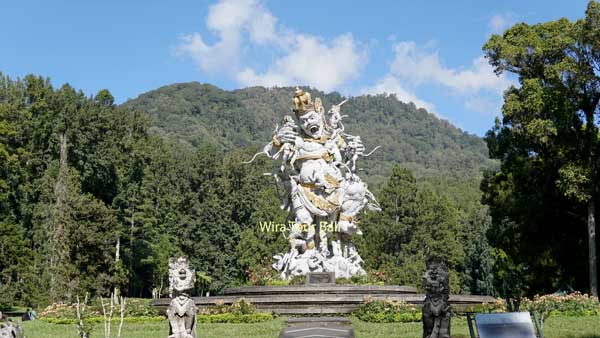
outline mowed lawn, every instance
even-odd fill
[[[285,325],[285,317],[281,317],[269,322],[252,324],[199,324],[197,328],[198,338],[276,338],[281,330]],[[544,337],[549,338],[600,338],[600,317],[551,317],[544,325]],[[405,338],[422,338],[422,323],[404,323],[384,324],[366,323],[354,318],[352,322],[357,338],[388,338],[392,337]],[[75,325],[67,325],[49,324],[41,321],[24,322],[27,338],[78,338]],[[121,338],[168,338],[168,324],[166,320],[162,323],[149,322],[145,323],[125,323]],[[452,318],[452,337],[465,338],[469,336],[465,317]],[[92,332],[91,338],[103,338],[101,323]]]

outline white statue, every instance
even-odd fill
[[[25,336],[22,328],[19,322],[15,324],[10,318],[5,322],[0,322],[0,338],[24,338]]]
[[[190,269],[186,259],[180,256],[178,259],[169,258],[169,289],[170,297],[176,296],[172,300],[166,312],[169,320],[170,328],[168,338],[196,338],[195,325],[196,327],[196,314],[197,310],[190,293],[194,286],[196,279],[195,271]]]
[[[311,100],[311,95],[297,88],[293,98],[294,108],[294,118],[285,115],[283,126],[275,128],[272,140],[259,154],[265,154],[274,159],[282,158],[281,168],[274,175],[285,187],[286,193],[281,207],[290,211],[294,220],[288,235],[290,249],[289,253],[274,256],[276,263],[272,266],[281,272],[281,278],[286,279],[313,271],[335,272],[337,278],[347,278],[365,273],[361,266],[362,261],[351,240],[352,235],[362,235],[358,223],[358,214],[366,207],[371,210],[380,211],[379,205],[365,183],[356,175],[356,162],[361,157],[371,155],[364,153],[365,149],[359,136],[345,134],[340,111],[341,106],[345,101],[332,107],[326,114],[320,99]],[[335,254],[330,253],[328,239],[333,233],[338,235],[331,244]]]

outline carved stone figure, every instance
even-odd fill
[[[449,275],[448,268],[444,260],[439,258],[430,258],[427,263],[427,269],[423,277],[423,283],[426,293],[422,311],[423,329],[423,338],[450,338],[450,322],[451,310],[449,302]]]
[[[5,322],[0,322],[0,338],[23,338],[24,336],[23,330],[20,325],[21,324],[16,324],[10,319],[9,319]]]
[[[180,256],[178,259],[169,258],[169,290],[171,297],[176,296],[172,300],[167,310],[167,316],[169,320],[170,329],[168,338],[196,338],[196,334],[195,330],[196,324],[196,314],[197,310],[193,300],[190,295],[192,289],[193,289],[196,278],[195,271],[190,269],[186,259]]]
[[[316,98],[313,102],[309,93],[297,88],[293,100],[293,109],[294,117],[285,116],[281,127],[276,126],[271,142],[265,146],[260,154],[264,154],[273,159],[283,159],[278,171],[272,174],[284,186],[286,194],[282,199],[282,208],[290,212],[293,220],[287,236],[290,244],[290,251],[273,257],[277,260],[272,266],[281,272],[281,279],[287,279],[313,271],[335,272],[337,278],[347,278],[366,273],[361,266],[362,261],[351,239],[353,235],[361,235],[358,216],[364,208],[379,211],[379,205],[365,184],[356,173],[356,163],[359,158],[369,156],[372,152],[365,155],[365,148],[359,136],[346,135],[342,122],[341,105],[346,101],[334,106],[326,113],[320,99]]]

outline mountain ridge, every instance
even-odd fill
[[[371,157],[363,160],[361,165],[372,183],[379,184],[388,176],[394,164],[400,164],[414,172],[416,176],[479,176],[481,171],[496,166],[495,162],[488,158],[487,147],[481,138],[465,131],[413,104],[401,102],[392,94],[351,96],[342,108],[342,114],[348,115],[344,120],[347,133],[360,136],[369,151],[379,144],[383,147]],[[224,149],[235,147],[250,147],[258,149],[269,141],[275,124],[281,123],[283,116],[293,114],[291,99],[295,89],[291,87],[280,87],[266,88],[258,86],[232,90],[224,90],[213,85],[196,82],[187,82],[168,85],[144,93],[123,103],[124,107],[146,111],[153,119],[153,131],[169,139],[184,143],[193,148],[206,143],[215,144]],[[336,92],[325,93],[313,88],[303,87],[313,98],[320,97],[326,109],[348,98]]]

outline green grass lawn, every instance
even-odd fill
[[[281,330],[285,325],[285,317],[281,317],[269,322],[250,324],[198,324],[197,331],[199,338],[276,338]],[[544,325],[544,337],[549,338],[600,338],[600,317],[551,317]],[[366,323],[356,319],[351,319],[357,338],[387,338],[391,337],[406,338],[422,338],[422,328],[421,323],[396,323],[392,324]],[[24,322],[27,338],[78,338],[75,325],[64,325],[50,324],[40,321]],[[161,323],[125,323],[121,338],[166,338],[168,334],[168,324],[166,320]],[[452,336],[459,338],[469,337],[465,318],[452,318]],[[91,338],[103,338],[102,326],[97,324]]]

